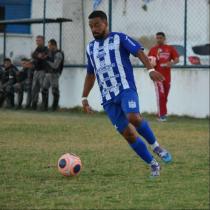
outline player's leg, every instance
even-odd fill
[[[169,162],[171,161],[171,157],[170,153],[161,147],[160,146],[154,134],[147,121],[140,115],[139,104],[139,100],[137,92],[132,90],[129,90],[124,92],[121,96],[121,106],[123,110],[123,111],[126,115],[128,120],[136,129],[139,134],[146,139],[146,141],[150,144],[153,151],[165,162]]]
[[[155,82],[154,85],[155,83],[155,87],[157,102],[158,116],[160,121],[166,121],[166,116],[167,112],[166,103],[165,91],[164,87],[163,82]]]
[[[170,89],[170,82],[166,81],[163,81],[164,87],[165,96],[166,104],[166,115],[167,113],[167,107],[168,97]]]
[[[138,135],[133,125],[129,123],[126,117],[121,109],[121,106],[116,104],[111,103],[105,106],[104,107],[104,108],[108,116],[112,123],[118,131],[127,141],[131,147],[137,154],[138,156],[151,166],[151,175],[153,176],[157,176],[159,175],[160,167],[159,165],[148,150],[146,145]]]

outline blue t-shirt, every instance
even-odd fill
[[[118,95],[124,90],[130,88],[136,90],[134,79],[133,70],[129,57],[130,53],[135,56],[139,50],[144,50],[142,46],[137,42],[131,38],[126,35],[122,33],[111,32],[105,39],[95,40],[89,43],[87,47],[87,73],[91,74],[95,74],[98,82],[101,93],[102,99],[102,105],[110,101]]]

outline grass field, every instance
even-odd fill
[[[162,164],[162,170],[161,177],[152,180],[148,178],[150,170],[135,154],[119,134],[113,128],[104,114],[95,114],[91,116],[80,113],[68,112],[48,113],[19,111],[21,112],[1,110],[0,115],[0,209],[125,209],[209,209],[209,131],[208,120],[171,117],[168,123],[158,123],[154,116],[146,116],[159,139],[159,142],[172,152],[174,161],[169,165]],[[58,173],[56,168],[47,168],[48,164],[55,164],[60,156],[66,152],[72,152],[77,154],[81,157],[84,167],[80,176],[73,178],[65,178]]]

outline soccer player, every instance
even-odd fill
[[[143,51],[143,47],[135,41],[123,33],[109,32],[108,30],[107,15],[102,11],[93,11],[89,16],[89,25],[95,39],[88,44],[87,49],[87,60],[88,58],[87,70],[82,97],[82,102],[84,110],[88,113],[91,113],[91,108],[88,102],[88,96],[94,84],[96,77],[101,92],[102,100],[102,104],[104,109],[112,123],[119,132],[128,142],[131,147],[137,154],[141,158],[151,167],[151,176],[160,176],[160,165],[154,158],[147,148],[146,144],[144,142],[139,136],[139,134],[146,139],[146,140],[151,146],[153,151],[165,162],[171,162],[171,154],[161,147],[160,146],[146,120],[139,114],[139,105],[138,96],[134,80],[133,71],[129,57],[130,53],[139,58],[144,64],[148,70],[148,73],[152,80],[157,81],[161,81],[165,78],[153,69],[147,57]]]
[[[171,80],[171,66],[179,62],[179,57],[178,53],[175,48],[169,45],[165,44],[166,37],[164,33],[159,31],[156,35],[157,45],[150,49],[148,56],[151,57],[151,56],[155,58],[155,64],[156,62],[155,70],[161,73],[165,78],[165,80],[161,81],[155,81],[155,85],[157,101],[158,111],[158,120],[163,122],[167,120],[166,118],[167,112],[167,103]]]

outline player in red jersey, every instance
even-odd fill
[[[165,78],[165,79],[166,80],[162,81],[155,82],[156,96],[157,96],[158,116],[160,121],[166,121],[167,109],[167,100],[170,88],[171,78],[171,66],[179,62],[179,55],[175,48],[169,45],[165,44],[165,42],[166,38],[164,33],[162,32],[158,32],[157,34],[156,32],[156,37],[157,45],[151,48],[148,55],[150,60],[154,67],[156,71],[160,72]]]

